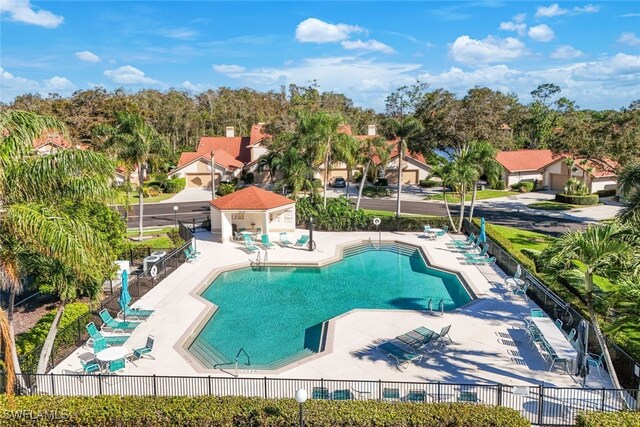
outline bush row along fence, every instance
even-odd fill
[[[563,323],[562,329],[567,332],[574,328],[577,330],[581,320],[589,322],[572,307],[558,296],[546,286],[533,274],[525,269],[521,262],[517,261],[506,251],[487,237],[488,252],[496,258],[496,264],[508,275],[514,275],[519,263],[522,268],[524,279],[529,285],[527,295],[548,314],[555,319],[561,319]],[[640,363],[635,360],[614,343],[607,340],[608,347],[620,384],[625,388],[638,390],[640,386],[640,377],[636,374],[640,369]],[[594,328],[590,326],[589,331],[589,351],[598,354],[602,352],[595,335]],[[465,219],[463,229],[467,234],[474,233],[478,235],[479,231],[478,227]]]
[[[180,234],[185,243],[177,248],[166,250],[167,254],[160,261],[149,265],[146,271],[139,269],[130,273],[128,284],[132,305],[180,266],[187,261],[185,251],[192,246],[195,250],[196,240],[189,227],[180,222]],[[92,321],[99,326],[102,322],[97,313],[103,309],[107,309],[113,316],[121,310],[119,303],[120,291],[114,287],[111,280],[110,285],[106,292],[107,296],[100,303],[99,308],[95,311],[79,317],[68,325],[58,330],[51,355],[48,362],[47,370],[51,369],[67,357],[88,339],[88,334],[86,330],[86,324]],[[26,372],[35,372],[43,345],[39,345],[28,353],[19,356],[21,371]],[[150,273],[154,266],[157,272],[153,277]]]
[[[139,396],[239,396],[271,399],[292,398],[298,389],[305,389],[311,399],[334,400],[368,400],[422,402],[464,402],[513,408],[529,421],[539,425],[574,425],[576,413],[584,411],[618,411],[623,409],[619,396],[620,390],[546,387],[542,385],[530,386],[517,386],[498,384],[473,384],[417,382],[398,382],[375,380],[344,380],[312,379],[221,377],[102,375],[24,374],[18,383],[24,388],[18,387],[18,394],[29,395],[94,396],[102,395]]]

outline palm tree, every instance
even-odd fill
[[[457,229],[454,223],[447,200],[446,193],[448,187],[453,187],[454,183],[451,176],[451,166],[450,162],[443,162],[443,163],[436,165],[432,168],[431,174],[436,177],[440,178],[442,183],[442,195],[444,202],[451,229],[457,231]]]
[[[0,228],[0,278],[2,289],[10,293],[8,312],[9,334],[14,345],[15,341],[13,325],[13,301],[21,289],[19,278],[21,271],[29,272],[30,266],[21,260],[21,253],[34,253],[53,261],[59,262],[78,277],[84,276],[89,266],[103,262],[107,252],[93,229],[82,220],[64,211],[61,201],[80,202],[90,200],[104,201],[112,196],[109,182],[114,170],[113,164],[100,154],[91,151],[68,149],[41,156],[33,150],[34,142],[46,132],[53,131],[66,135],[64,125],[52,118],[22,111],[1,111],[0,116]],[[48,360],[60,317],[65,307],[62,299],[41,353],[41,360]],[[72,283],[59,283],[58,295],[66,294],[65,288]],[[13,346],[13,359],[16,372],[20,372],[17,355]]]
[[[144,192],[143,184],[149,164],[168,150],[168,145],[165,139],[137,113],[122,111],[116,114],[116,121],[115,125],[102,124],[95,127],[93,132],[96,137],[103,138],[102,147],[108,152],[112,153],[125,164],[128,171],[137,169],[138,175],[139,219],[138,240],[142,241],[143,233],[143,220]]]
[[[620,194],[627,200],[627,206],[620,214],[620,218],[623,222],[640,224],[640,163],[636,163],[628,166],[622,170],[622,172],[618,174],[618,183],[620,187]]]
[[[624,228],[615,222],[604,226],[588,226],[586,230],[569,232],[564,235],[545,250],[539,257],[539,261],[546,272],[557,278],[562,277],[580,278],[584,284],[585,294],[585,301],[591,322],[603,353],[615,388],[621,388],[611,358],[604,336],[598,323],[598,319],[594,306],[597,291],[593,281],[595,275],[614,280],[628,273],[632,261],[633,247],[623,239]]]
[[[357,143],[354,137],[345,133],[341,129],[344,123],[344,118],[339,114],[319,111],[310,113],[304,112],[300,113],[299,121],[296,133],[306,149],[306,153],[312,165],[317,169],[324,165],[323,176],[323,205],[326,209],[327,199],[327,187],[332,161],[351,162],[352,154]]]
[[[269,174],[270,182],[273,183],[275,179],[275,175],[279,168],[281,163],[282,157],[280,152],[273,150],[271,150],[265,154],[261,155],[258,160],[257,167],[257,172],[263,172],[268,169]]]
[[[5,392],[10,398],[14,392],[16,375],[13,357],[14,351],[14,344],[7,314],[0,307],[0,348],[4,356],[3,365],[4,363],[5,381]]]
[[[392,117],[385,120],[384,125],[385,133],[388,138],[392,140],[397,140],[397,151],[398,155],[397,172],[397,191],[396,218],[399,219],[401,210],[402,169],[403,167],[402,162],[407,146],[417,140],[422,136],[424,130],[422,124],[415,118],[411,116],[406,116],[398,119]]]
[[[458,190],[460,197],[460,215],[458,225],[456,231],[462,230],[467,192],[470,186],[476,185],[480,175],[478,167],[475,162],[476,160],[475,154],[466,146],[455,153],[449,165],[447,176],[452,187]]]
[[[470,156],[474,158],[473,162],[476,166],[478,170],[478,177],[485,175],[490,186],[496,183],[500,178],[502,168],[500,164],[496,159],[497,150],[490,143],[483,141],[479,142],[472,142],[470,146]],[[473,214],[476,201],[478,181],[473,183],[473,191],[469,214],[469,221],[473,221]]]
[[[373,157],[377,156],[381,164],[387,164],[391,146],[387,144],[384,138],[378,137],[370,137],[361,141],[357,155],[358,163],[364,164],[362,172],[362,177],[358,191],[358,194],[355,207],[357,211],[359,208],[363,190],[366,182],[366,178],[373,161]]]
[[[570,180],[572,175],[572,169],[575,163],[575,160],[572,158],[568,157],[564,159],[563,162],[567,167],[568,173],[567,180]]]

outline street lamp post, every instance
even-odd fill
[[[174,216],[174,227],[178,228],[177,227],[177,212],[179,208],[178,206],[173,206]]]
[[[216,178],[215,173],[215,154],[213,149],[211,152],[211,160],[210,158],[211,164],[211,184],[212,194],[212,198],[214,201],[216,197],[216,193],[215,178]]]
[[[308,251],[313,251],[313,244],[314,246],[313,237],[314,225],[313,221],[313,217],[310,217],[308,227],[309,225],[309,234]]]
[[[295,399],[299,404],[299,415],[300,427],[304,427],[304,404],[306,401],[308,397],[307,392],[305,389],[298,389],[295,393]]]

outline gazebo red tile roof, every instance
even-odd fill
[[[251,186],[232,193],[214,200],[210,201],[210,204],[220,210],[267,210],[291,204],[295,204],[295,201],[286,197],[277,194],[257,187]]]

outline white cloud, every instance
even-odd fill
[[[370,39],[372,40],[361,41],[363,40],[346,40],[341,42],[342,48],[349,50],[364,50],[381,52],[386,53],[395,53],[394,49],[390,46],[376,40]]]
[[[527,24],[523,23],[518,23],[510,21],[508,22],[501,22],[499,27],[501,30],[510,31],[514,31],[518,33],[518,35],[524,35],[526,32]]]
[[[212,68],[213,68],[214,71],[232,76],[232,75],[244,72],[246,68],[242,66],[233,64],[214,64]]]
[[[24,23],[39,26],[46,28],[56,28],[64,21],[64,17],[56,15],[49,11],[45,10],[35,10],[28,0],[2,0],[0,3],[0,14],[8,14],[11,21]]]
[[[81,51],[75,52],[75,56],[79,59],[86,62],[96,63],[100,61],[100,60],[99,56],[89,51],[84,50],[86,51]]]
[[[156,84],[160,83],[159,81],[146,76],[144,72],[130,65],[126,65],[113,70],[108,70],[104,71],[104,75],[116,83],[121,84]]]
[[[315,18],[308,18],[297,25],[295,38],[298,42],[311,42],[318,43],[337,42],[348,39],[351,33],[359,33],[365,30],[359,26],[344,24],[333,24],[325,22]]]
[[[619,17],[627,18],[630,17],[640,17],[640,13],[628,13],[626,14],[620,15]]]
[[[64,92],[71,91],[75,89],[75,85],[71,81],[64,77],[56,76],[49,79],[44,80],[44,88],[52,92]]]
[[[559,7],[558,3],[555,3],[547,7],[542,6],[538,7],[535,16],[536,18],[547,17],[552,17],[564,15],[570,12],[566,9],[563,9]]]
[[[43,80],[40,82],[22,77],[16,76],[0,67],[0,92],[2,101],[8,101],[21,94],[28,93],[38,93],[46,97],[50,93],[58,93],[62,95],[68,95],[75,89],[75,85],[65,77],[55,76],[51,78]]]
[[[576,12],[583,13],[595,13],[599,12],[600,8],[601,7],[596,5],[590,4],[588,4],[583,7],[579,7],[577,6],[572,9]]]
[[[554,32],[547,24],[541,24],[536,26],[530,27],[528,33],[529,37],[537,41],[542,42],[547,42],[552,40],[555,36]]]
[[[640,38],[637,37],[635,33],[631,32],[626,32],[621,34],[617,40],[618,43],[625,44],[632,46],[640,46]]]
[[[557,59],[561,60],[568,59],[574,59],[583,56],[584,54],[581,50],[576,49],[569,45],[558,46],[549,56],[553,59]]]
[[[459,62],[470,64],[481,63],[501,62],[513,60],[523,57],[528,52],[524,43],[514,38],[510,37],[503,39],[491,36],[481,40],[473,39],[466,35],[457,38],[450,47],[450,54],[453,59]]]

